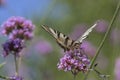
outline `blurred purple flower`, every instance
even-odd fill
[[[104,20],[101,20],[97,21],[98,23],[96,27],[95,28],[96,31],[100,33],[102,33],[106,32],[108,26],[108,22]]]
[[[74,74],[76,75],[77,73],[81,71],[84,72],[88,71],[88,67],[90,63],[90,61],[86,55],[85,54],[83,49],[81,47],[80,49],[76,49],[68,51],[66,51],[64,56],[60,59],[60,61],[57,65],[59,70],[70,71]]]
[[[75,40],[79,38],[87,29],[87,27],[83,24],[81,25],[74,26],[76,27],[74,28],[72,33],[70,35],[71,38]]]
[[[11,39],[19,38],[24,40],[24,39],[28,40],[32,38],[33,36],[33,32],[35,25],[34,26],[30,20],[26,20],[25,18],[21,17],[17,16],[19,17],[17,17],[14,16],[10,18],[5,22],[1,25],[3,29],[2,28],[2,32],[5,36],[6,35]]]
[[[117,60],[116,58],[115,67],[115,71],[114,69],[115,75],[115,80],[120,80],[120,58],[118,58]]]
[[[83,48],[86,54],[92,57],[94,56],[96,51],[96,47],[93,45],[91,45],[93,44],[88,41],[83,41],[82,45],[81,43],[81,48]]]
[[[120,42],[120,36],[119,38],[120,30],[116,28],[114,29],[113,29],[110,35],[110,40],[113,42],[111,43],[119,44]]]
[[[45,54],[52,52],[53,49],[52,46],[48,41],[42,39],[38,41],[35,45],[35,49],[38,53]]]
[[[20,76],[13,76],[8,78],[10,79],[8,80],[22,80],[24,79]]]
[[[5,5],[5,0],[0,0],[0,7],[4,5]]]
[[[22,40],[18,39],[14,39],[12,40],[12,39],[7,41],[2,45],[3,49],[3,56],[5,57],[11,53],[17,56],[21,55],[19,53],[25,46],[24,47],[24,42]]]

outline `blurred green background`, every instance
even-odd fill
[[[22,75],[23,76],[25,80],[64,80],[68,79],[69,80],[73,80],[73,76],[71,72],[67,72],[61,71],[57,69],[57,64],[59,60],[63,55],[63,51],[62,50],[51,36],[41,28],[41,25],[45,24],[67,35],[71,36],[71,38],[76,39],[73,37],[78,36],[73,33],[78,31],[79,35],[81,35],[84,31],[80,30],[82,29],[75,31],[79,27],[85,27],[85,30],[92,26],[95,22],[99,20],[102,21],[98,29],[94,29],[93,31],[86,40],[89,41],[90,45],[89,47],[93,47],[95,49],[94,53],[90,53],[93,55],[89,55],[89,51],[88,50],[88,54],[91,60],[95,54],[95,52],[99,45],[101,40],[102,40],[105,33],[108,25],[114,13],[116,7],[119,0],[28,0],[24,1],[24,0],[19,1],[15,0],[6,0],[4,4],[0,6],[0,24],[1,24],[11,16],[22,16],[28,19],[31,19],[36,26],[35,31],[35,35],[32,41],[27,42],[27,46],[23,51],[20,68],[20,75]],[[112,29],[111,30],[97,59],[95,63],[98,63],[97,69],[102,73],[105,74],[110,75],[110,76],[109,80],[117,80],[116,78],[116,74],[115,70],[116,66],[116,62],[120,57],[120,28],[119,30],[120,22],[119,24],[120,18],[120,14],[116,19]],[[1,55],[0,57],[0,61],[1,63],[5,61],[6,63],[4,67],[0,69],[0,74],[3,75],[13,75],[15,71],[14,69],[13,56],[11,55],[5,58],[4,59]],[[88,77],[88,80],[100,80],[100,79],[95,72],[91,72]],[[81,73],[80,72],[77,76],[76,80],[83,80],[85,74]],[[1,34],[0,38],[0,42],[1,44],[5,42],[6,38],[4,38]],[[102,27],[104,31],[99,31]],[[2,47],[0,47],[1,53],[2,55]],[[116,71],[120,72],[120,68]],[[91,49],[90,51],[94,50],[90,48]],[[82,33],[79,32],[82,31]],[[70,35],[73,34],[73,36]]]

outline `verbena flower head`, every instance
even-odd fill
[[[25,40],[23,39],[27,40],[31,39],[33,36],[33,30],[35,26],[34,26],[30,20],[26,20],[25,18],[21,17],[17,16],[19,17],[12,17],[7,20],[7,21],[2,24],[2,28],[3,28],[2,32],[3,34],[8,36],[10,39],[14,39],[19,38]]]
[[[90,63],[90,61],[86,55],[85,54],[83,49],[79,48],[80,49],[69,50],[71,51],[66,51],[64,56],[62,57],[57,65],[59,70],[64,70],[66,73],[66,71],[70,71],[74,74],[78,74],[76,73],[83,71],[81,72],[85,72],[88,71],[88,67]]]
[[[33,31],[35,26],[34,26],[30,20],[26,20],[25,18],[17,16],[18,17],[14,17],[14,16],[10,18],[1,25],[2,29],[2,31],[1,31],[4,35],[8,36],[9,40],[8,40],[2,45],[3,49],[3,55],[4,57],[11,53],[15,55],[19,56],[21,51],[25,46],[24,45],[25,40],[29,40],[32,39],[33,35]]]
[[[19,53],[25,46],[23,40],[19,39],[11,39],[7,41],[2,45],[3,49],[3,56],[5,57],[11,53],[17,56],[21,55]]]
[[[8,79],[10,80],[22,80],[24,79],[20,76],[13,76]]]

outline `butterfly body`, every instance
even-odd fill
[[[60,47],[64,49],[64,51],[66,51],[72,49],[73,50],[75,48],[79,48],[81,43],[82,43],[82,42],[88,35],[96,25],[95,23],[94,25],[87,30],[78,40],[73,40],[67,36],[60,32],[49,27],[42,25],[42,28],[52,35],[56,40],[56,41],[59,45]]]
[[[65,50],[64,51],[76,48],[79,48],[80,44],[80,43],[71,39],[67,38],[63,40],[58,39],[56,40],[60,47],[61,47]],[[64,40],[64,44],[63,42]]]

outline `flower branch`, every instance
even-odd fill
[[[9,80],[9,78],[5,76],[0,75],[1,80],[2,79]]]
[[[22,48],[25,48],[25,43],[27,40],[31,40],[33,36],[33,32],[35,25],[34,26],[30,20],[26,20],[25,18],[21,17],[17,16],[19,17],[12,17],[7,20],[7,21],[3,23],[1,27],[2,27],[2,33],[7,36],[8,36],[8,40],[2,45],[3,49],[3,56],[6,57],[10,54],[13,54],[15,63],[15,75],[7,78],[2,76],[0,77],[2,78],[10,80],[23,80],[23,79],[19,74],[19,63],[20,59],[19,59],[21,56],[20,52],[24,49]]]
[[[108,28],[107,31],[104,36],[98,48],[95,56],[92,60],[91,64],[90,65],[90,70],[93,66],[95,61],[98,56],[100,51],[103,46],[106,39],[110,31],[115,20],[119,12],[120,6],[120,1],[119,1],[114,14],[111,20]],[[86,80],[88,75],[90,71],[88,71],[84,79],[85,80]]]

